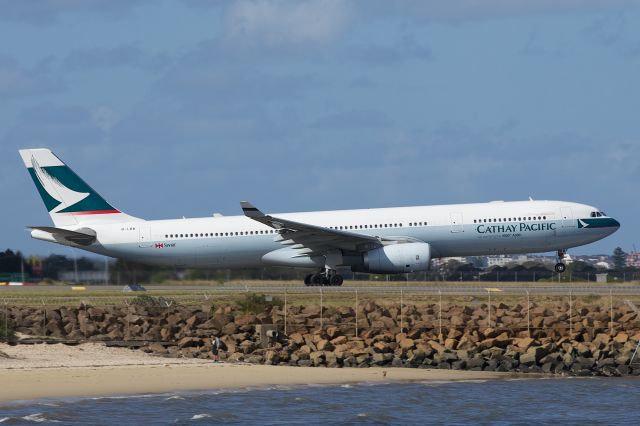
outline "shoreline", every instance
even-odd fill
[[[100,397],[147,394],[159,394],[184,391],[196,392],[201,391],[275,386],[336,385],[363,383],[405,383],[429,381],[453,381],[492,380],[512,378],[527,378],[521,374],[488,372],[376,367],[366,368],[334,368],[254,365],[248,364],[210,364],[134,365],[99,367],[46,367],[27,369],[1,369],[3,385],[0,390],[0,403],[54,398],[83,397]]]
[[[0,358],[0,402],[4,402],[71,397],[94,397],[145,394],[159,394],[177,391],[194,391],[288,385],[334,385],[360,383],[382,383],[428,381],[492,380],[496,379],[533,377],[537,375],[479,371],[464,371],[439,369],[374,367],[366,368],[339,368],[259,365],[239,363],[214,363],[208,360],[165,358],[123,348],[109,348],[99,344],[92,343],[71,347],[59,344],[49,345],[12,346],[0,344],[0,350],[12,358]]]

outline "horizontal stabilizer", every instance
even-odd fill
[[[59,228],[44,226],[30,226],[29,229],[40,231],[50,234],[54,239],[61,242],[65,241],[80,245],[86,246],[90,245],[96,241],[96,232],[92,229],[88,228],[84,228],[74,231]]]

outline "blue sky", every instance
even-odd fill
[[[334,0],[206,2],[202,0],[174,1],[49,0],[22,2],[0,0],[0,196],[2,203],[0,248],[17,248],[30,253],[66,252],[63,248],[32,240],[23,227],[51,222],[17,154],[18,148],[48,146],[115,206],[133,215],[153,219],[241,213],[237,202],[246,199],[271,212],[528,199],[562,199],[593,204],[620,220],[624,228],[604,241],[571,251],[575,254],[609,252],[619,245],[628,251],[640,243],[639,199],[640,161],[640,2],[619,0],[350,1]]]

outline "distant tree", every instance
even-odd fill
[[[22,254],[20,251],[14,252],[8,248],[5,252],[0,252],[0,273],[20,273],[23,269],[26,274],[31,274],[31,266],[25,262]],[[21,263],[24,265],[21,268]]]
[[[59,271],[66,271],[73,270],[74,268],[73,260],[70,259],[63,255],[52,254],[42,260],[42,273],[43,277],[53,279],[57,279]]]
[[[623,251],[624,250],[620,247],[616,247],[613,252],[613,259],[614,267],[616,270],[620,270],[624,269],[626,265],[626,261],[627,253]]]
[[[485,268],[488,266],[488,262],[487,257],[481,256],[474,256],[472,257],[468,257],[467,260],[477,268]]]

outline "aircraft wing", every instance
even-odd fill
[[[277,230],[280,235],[274,240],[299,251],[300,255],[308,256],[315,255],[321,255],[332,250],[338,249],[350,252],[364,252],[382,246],[385,239],[357,233],[297,222],[286,219],[264,214],[249,202],[244,201],[240,204],[246,216]]]

